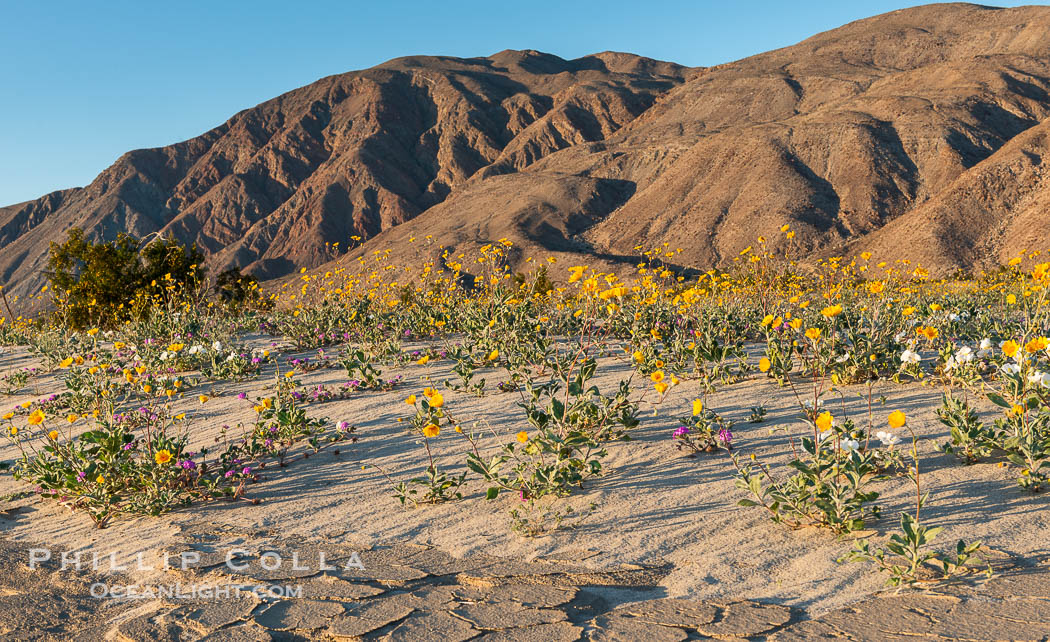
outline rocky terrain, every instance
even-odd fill
[[[87,186],[56,192],[31,202],[0,208],[0,279],[17,295],[42,287],[48,244],[76,225],[100,239],[124,230],[141,237],[168,233],[205,250],[212,271],[238,266],[267,279],[389,248],[397,259],[419,251],[406,240],[432,235],[434,255],[441,244],[462,252],[505,237],[516,243],[512,260],[551,255],[608,265],[634,259],[636,246],[680,248],[675,264],[703,269],[726,263],[760,236],[789,223],[797,233],[787,248],[800,260],[871,250],[888,259],[914,258],[936,273],[996,266],[1023,249],[1036,249],[1048,216],[1044,165],[1050,114],[1050,7],[1002,9],[963,4],[939,4],[892,12],[819,34],[796,45],[712,68],[688,68],[629,54],[607,52],[570,60],[534,51],[505,51],[485,58],[409,57],[317,81],[237,114],[208,133],[173,146],[128,152]]]

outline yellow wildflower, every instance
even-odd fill
[[[1037,337],[1030,340],[1025,346],[1026,353],[1035,353],[1046,349],[1050,341],[1045,337]]]
[[[834,318],[842,313],[843,309],[842,305],[836,303],[836,305],[825,307],[821,312],[822,315],[828,318]]]
[[[1018,352],[1021,346],[1017,342],[1012,340],[1008,340],[1001,345],[1002,352],[1008,357],[1014,357]]]
[[[830,412],[826,411],[817,417],[816,422],[815,421],[817,427],[821,432],[825,432],[832,428],[833,418]]]

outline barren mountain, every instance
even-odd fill
[[[1025,247],[1034,250],[1049,219],[1050,189],[1042,168],[1050,122],[1050,7],[996,8],[947,3],[897,11],[846,25],[786,48],[708,69],[690,69],[629,54],[601,53],[570,61],[534,51],[505,51],[486,58],[408,57],[362,71],[329,77],[239,113],[221,126],[181,144],[127,153],[89,185],[0,210],[0,279],[24,293],[39,287],[48,244],[76,225],[98,239],[126,230],[139,236],[168,233],[204,249],[213,270],[238,265],[266,279],[388,247],[400,256],[420,250],[407,239],[426,236],[459,252],[506,236],[518,245],[514,257],[561,255],[607,264],[630,259],[636,246],[682,248],[676,264],[704,268],[724,263],[762,234],[769,236],[787,222],[797,231],[792,250],[800,259],[871,248],[887,258],[916,258],[937,272],[991,265]],[[367,241],[346,255],[348,238],[355,235]]]

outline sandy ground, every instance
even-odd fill
[[[7,538],[76,550],[117,551],[118,555],[153,554],[170,545],[181,524],[206,523],[335,538],[362,546],[394,542],[434,545],[460,556],[476,552],[512,557],[572,559],[596,568],[665,561],[675,565],[663,584],[667,597],[754,599],[789,604],[816,616],[881,590],[885,579],[864,564],[841,564],[835,561],[851,547],[849,541],[813,529],[793,530],[770,522],[762,509],[736,506],[745,495],[734,486],[734,470],[725,452],[689,457],[674,448],[670,434],[700,392],[696,382],[683,382],[654,407],[651,391],[642,406],[642,424],[632,431],[633,441],[611,443],[604,465],[608,473],[566,501],[581,511],[596,502],[598,508],[575,527],[530,540],[511,533],[507,511],[519,501],[510,495],[486,502],[482,480],[469,481],[463,501],[406,510],[391,496],[390,482],[368,463],[378,465],[402,481],[422,472],[427,462],[421,446],[396,419],[409,414],[403,398],[449,376],[449,361],[384,371],[384,376],[404,375],[403,384],[389,393],[359,393],[350,399],[309,406],[309,414],[355,423],[359,442],[281,467],[267,466],[260,482],[249,487],[249,497],[262,501],[198,505],[157,518],[120,518],[103,530],[94,529],[87,515],[72,514],[51,502],[39,502],[0,520],[0,534]],[[874,411],[878,430],[891,410],[904,410],[920,435],[924,486],[932,492],[923,518],[946,528],[938,542],[947,549],[960,537],[1028,558],[1042,558],[1050,549],[1047,496],[1021,493],[1014,481],[1015,471],[989,463],[965,466],[937,450],[947,434],[933,412],[940,404],[940,388],[882,383],[874,393],[889,400]],[[753,453],[781,469],[789,457],[787,443],[805,433],[793,393],[756,376],[707,396],[708,405],[734,421],[735,446],[743,454]],[[262,396],[272,379],[272,369],[250,382],[205,382],[174,405],[190,413],[193,445],[213,443],[223,424],[252,421],[251,403],[235,398],[239,392]],[[482,398],[445,391],[446,406],[465,426],[477,421],[483,428],[482,448],[491,453],[527,426],[516,394],[494,391],[504,371],[482,371],[491,392]],[[915,489],[903,478],[878,482],[883,518],[871,527],[883,532],[896,528],[899,511],[911,508]],[[867,420],[866,388],[850,386],[825,399],[837,417],[852,416],[863,426]],[[469,445],[461,435],[445,430],[432,444],[440,466],[461,471]],[[35,379],[23,394],[0,398],[7,407],[60,390],[61,384],[49,374]],[[609,393],[628,372],[619,361],[602,358],[596,383]],[[300,377],[303,384],[342,384],[346,379],[343,369],[323,369]],[[13,348],[0,355],[0,374],[35,362],[23,349]],[[762,402],[769,411],[765,423],[748,424],[749,408]],[[0,494],[24,490],[26,486],[7,475],[0,476]],[[4,442],[0,460],[12,461],[18,451]],[[216,396],[203,407],[196,400],[199,391]],[[985,403],[982,410],[990,417],[995,411]]]

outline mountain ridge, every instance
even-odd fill
[[[991,267],[1018,250],[1024,230],[1050,222],[1040,209],[1048,189],[1039,168],[1049,142],[1038,133],[1050,117],[1050,7],[994,8],[963,4],[925,5],[859,20],[783,48],[712,67],[692,68],[621,52],[602,52],[570,60],[532,50],[505,50],[487,57],[405,56],[368,69],[329,76],[249,108],[199,136],[173,145],[127,152],[86,187],[58,191],[0,211],[0,278],[23,296],[40,288],[48,244],[76,225],[98,240],[126,230],[140,237],[167,233],[202,248],[213,271],[237,265],[264,278],[281,278],[303,268],[343,264],[365,253],[390,248],[398,261],[419,252],[406,239],[428,235],[457,254],[505,237],[518,244],[514,260],[545,253],[613,267],[630,259],[636,246],[682,248],[675,264],[702,269],[724,265],[762,233],[801,260],[868,250],[921,260],[936,273]],[[791,242],[773,233],[786,223],[797,231]],[[919,229],[934,222],[942,238],[932,239]],[[350,236],[362,236],[364,245],[348,250]],[[978,195],[978,205],[968,204],[962,194]],[[980,231],[1003,228],[983,239]]]

